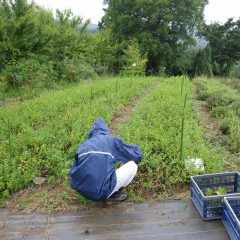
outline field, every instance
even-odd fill
[[[129,116],[115,126],[119,135],[128,143],[135,143],[142,148],[144,158],[139,167],[139,171],[133,182],[127,189],[130,196],[129,201],[143,201],[149,199],[178,198],[182,188],[188,185],[190,175],[200,173],[193,169],[186,170],[184,162],[190,158],[203,158],[206,173],[220,172],[227,170],[234,171],[238,169],[240,146],[240,115],[239,82],[221,79],[207,79],[201,78],[191,81],[185,77],[161,78],[157,77],[131,78],[112,78],[100,79],[87,83],[83,83],[67,89],[39,96],[21,103],[7,104],[0,109],[0,132],[1,136],[0,155],[0,197],[2,202],[13,199],[17,203],[19,195],[14,193],[27,189],[38,192],[34,197],[30,195],[20,207],[26,207],[28,203],[43,198],[48,209],[55,210],[72,200],[85,205],[89,202],[69,188],[68,170],[72,163],[74,154],[79,144],[84,141],[86,135],[94,120],[98,117],[103,117],[110,126],[119,115],[124,114],[124,110],[131,105]],[[202,114],[199,110],[198,104],[204,105],[207,109],[205,113],[211,121],[219,123],[219,130],[222,136],[217,136],[215,128],[208,132],[203,125],[209,124],[202,119]],[[54,202],[47,194],[52,191],[58,192]],[[41,185],[36,184],[36,177],[42,177],[45,182]],[[223,139],[218,145],[217,137]],[[61,190],[55,191],[56,187]]]
[[[212,116],[218,119],[220,123],[220,129],[223,134],[226,135],[226,144],[228,145],[231,152],[239,153],[240,149],[240,97],[239,92],[240,94],[240,87],[239,82],[235,81],[225,80],[227,81],[212,79],[209,81],[201,79],[196,79],[197,88],[197,92],[200,99],[206,101],[208,107],[211,112]]]

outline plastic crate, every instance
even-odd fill
[[[240,238],[240,220],[239,222],[240,216],[240,197],[227,197],[225,198],[224,199],[224,204],[222,217],[222,221],[231,239],[232,240],[239,240]]]
[[[206,220],[221,219],[222,215],[223,207],[223,198],[229,196],[240,196],[240,177],[239,173],[235,172],[227,172],[229,173],[224,173],[210,174],[194,176],[191,177],[191,196],[192,200],[203,219]],[[216,192],[220,187],[225,190],[226,194],[221,195],[217,195]],[[208,196],[206,195],[206,191],[210,189],[214,195]]]

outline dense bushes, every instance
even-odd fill
[[[96,72],[100,73],[105,73],[112,68],[115,47],[112,47],[110,40],[108,31],[103,31],[100,33],[92,34],[87,31],[87,27],[89,21],[83,22],[83,18],[74,16],[69,9],[62,12],[57,10],[55,19],[50,12],[40,7],[33,3],[28,4],[27,0],[17,0],[13,1],[0,1],[0,73],[2,77],[0,88],[15,92],[19,89],[33,89],[36,87],[48,87],[59,82],[75,82],[79,80],[93,77]]]
[[[233,77],[240,79],[240,62],[239,62],[233,66],[230,71],[230,76]]]
[[[145,73],[146,64],[147,60],[146,56],[141,57],[140,49],[138,43],[134,40],[132,41],[130,41],[128,47],[127,45],[127,49],[124,50],[124,54],[122,57],[123,67],[122,74],[128,76],[143,76]]]
[[[199,50],[195,57],[194,70],[194,76],[205,76],[212,77],[213,75],[211,61],[211,50],[209,46],[207,46],[207,47],[203,49],[199,49]]]
[[[52,61],[48,61],[44,62],[39,60],[35,58],[29,58],[27,59],[21,59],[17,61],[11,61],[7,64],[2,72],[3,80],[6,84],[6,90],[8,91],[13,88],[17,89],[26,87],[34,89],[42,87],[49,87],[53,85],[57,81],[76,82],[82,79],[86,79],[90,78],[94,76],[94,71],[93,67],[89,64],[85,62],[78,59],[69,59],[67,58],[60,62],[56,63]]]
[[[55,81],[57,77],[57,75],[55,71],[54,72],[53,64],[52,62],[40,63],[37,59],[31,58],[27,59],[21,59],[17,61],[12,61],[8,62],[8,63],[3,71],[4,76],[8,87],[13,87],[18,88],[24,86],[32,87],[37,84],[40,84],[45,85],[50,84],[51,81]]]
[[[75,82],[81,79],[87,79],[93,77],[94,73],[94,71],[93,67],[85,62],[82,61],[78,59],[68,59],[66,58],[58,65],[60,74],[60,78],[66,81],[71,82]]]

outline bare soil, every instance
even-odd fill
[[[128,105],[123,108],[116,116],[114,116],[109,127],[111,132],[116,135],[118,135],[119,131],[119,126],[129,119],[133,113],[136,106],[145,96],[159,85],[159,83],[155,84],[154,84],[149,88],[140,96],[132,100],[132,102]]]
[[[113,118],[109,127],[112,134],[118,135],[119,131],[118,127],[128,119],[129,119],[132,114],[134,109],[136,105],[140,100],[142,98],[135,98],[130,104],[123,108],[121,112]]]
[[[25,213],[37,212],[42,213],[54,212],[71,210],[75,210],[79,207],[74,202],[74,193],[69,188],[67,200],[64,200],[61,196],[61,192],[65,191],[63,185],[59,184],[55,186],[52,186],[48,184],[44,184],[40,186],[33,186],[23,190],[15,194],[5,203],[4,207],[8,208],[12,213],[22,212]]]

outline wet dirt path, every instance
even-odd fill
[[[132,102],[126,106],[115,116],[113,118],[109,127],[112,134],[117,135],[119,134],[119,126],[129,119],[133,113],[135,108],[147,95],[161,84],[161,82],[157,82],[150,86],[147,90],[142,93],[142,95],[132,100]]]

